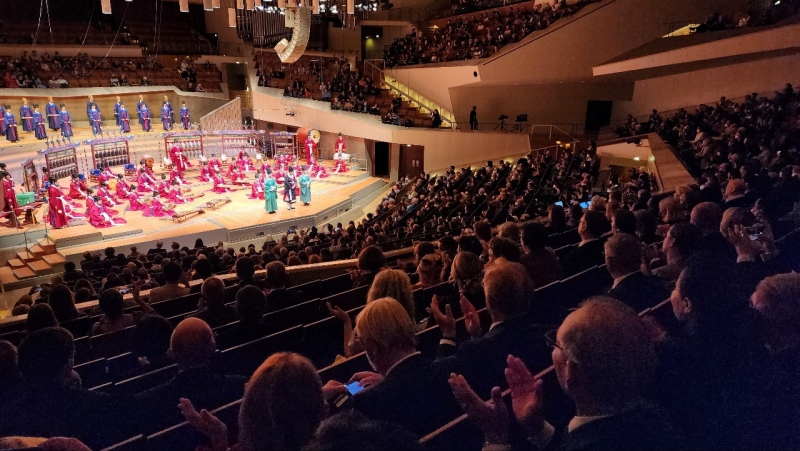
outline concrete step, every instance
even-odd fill
[[[53,254],[42,255],[42,260],[49,264],[51,267],[56,265],[65,263],[66,259],[62,254],[57,252]]]
[[[48,263],[42,260],[37,260],[28,263],[27,266],[33,271],[38,274],[47,271],[49,271],[53,268]]]
[[[33,254],[28,252],[29,251],[21,251],[16,254],[17,259],[27,263],[28,262],[38,259],[38,257]]]
[[[35,272],[26,266],[26,267],[17,268],[12,270],[13,275],[18,279],[25,279],[34,277],[36,274]]]
[[[12,268],[8,266],[3,266],[5,267],[0,267],[0,283],[6,285],[18,282],[20,280],[12,273]]]
[[[25,267],[26,263],[24,261],[14,258],[16,259],[11,259],[7,262],[8,266],[9,267],[14,268]]]

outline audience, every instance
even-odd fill
[[[149,296],[149,301],[151,304],[187,295],[190,293],[190,289],[180,285],[185,276],[181,267],[178,263],[170,261],[164,265],[161,271],[166,282],[164,286],[158,287],[151,290]]]
[[[611,237],[605,244],[605,257],[606,267],[614,281],[612,287],[608,292],[608,296],[623,302],[638,312],[655,305],[667,299],[669,295],[662,280],[655,276],[642,273],[641,268],[643,263],[642,248],[638,239],[628,234],[618,234]]]
[[[558,258],[553,250],[546,246],[547,240],[547,236],[546,227],[532,222],[523,225],[522,232],[521,243],[524,254],[519,258],[519,262],[525,267],[527,271],[534,288],[539,288],[558,280],[562,279],[564,274]]]

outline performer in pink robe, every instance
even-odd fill
[[[117,174],[117,181],[115,189],[117,198],[122,199],[127,198],[130,191],[130,189],[127,183],[124,178],[124,174]]]
[[[169,153],[173,168],[177,168],[177,170],[181,175],[187,168],[186,164],[186,160],[181,147],[178,146],[176,141],[170,149]]]
[[[242,151],[239,154],[237,160],[237,165],[241,172],[253,171],[254,167],[251,159],[249,155]]]
[[[339,133],[336,141],[334,146],[334,150],[338,152],[344,152],[347,150],[347,146],[345,140],[342,135],[343,134]]]
[[[348,172],[348,167],[341,152],[337,151],[334,155],[334,166],[332,172],[337,173],[343,173]]]
[[[56,180],[54,177],[50,177],[50,182],[47,183],[49,207],[49,219],[50,225],[54,228],[61,228],[67,226],[67,218],[61,191],[55,184]]]
[[[180,171],[179,171],[175,165],[173,165],[171,171],[170,169],[170,174],[169,179],[170,183],[175,182],[180,185],[185,185],[188,183],[183,178]]]
[[[213,174],[211,177],[214,184],[214,188],[210,191],[217,193],[222,193],[231,192],[231,189],[221,185],[226,185],[225,181],[221,174]]]
[[[110,167],[105,167],[101,172],[99,176],[98,177],[98,181],[101,182],[107,182],[116,178],[118,177],[110,170]]]
[[[114,207],[122,204],[109,192],[107,182],[101,182],[98,189],[97,193],[105,207]],[[119,213],[112,210],[106,210],[108,214],[115,215]]]
[[[129,201],[129,205],[128,209],[134,211],[141,211],[145,210],[146,206],[142,203],[136,190],[136,186],[132,186],[126,197]]]
[[[114,218],[104,209],[98,196],[92,196],[90,191],[86,198],[87,215],[91,224],[97,228],[103,228],[110,227],[114,225],[121,225],[127,222],[121,218]]]
[[[177,204],[183,204],[188,203],[192,201],[192,199],[188,199],[183,197],[177,182],[173,180],[171,183],[172,187],[168,190],[168,198],[170,202]]]
[[[142,163],[139,168],[137,177],[138,189],[139,192],[150,192],[154,190],[156,184],[156,180],[154,176],[150,170]]]
[[[258,170],[254,181],[251,185],[251,193],[250,198],[264,200],[264,182],[265,184],[264,173],[260,170]]]
[[[308,137],[303,144],[305,150],[306,160],[308,164],[316,155],[317,144],[314,140]]]
[[[78,177],[78,173],[72,173],[71,178],[68,197],[73,200],[86,199],[86,190],[82,187]]]
[[[211,180],[211,173],[213,173],[213,169],[209,166],[207,161],[202,161],[202,165],[198,179],[199,181],[204,182],[210,182]]]
[[[152,203],[143,211],[143,216],[148,217],[163,217],[172,216],[175,212],[171,210],[165,210],[163,204],[159,201],[159,192],[153,192],[152,197],[153,195]]]
[[[161,173],[161,179],[156,185],[156,190],[162,198],[168,198],[170,186],[166,179],[165,174]]]
[[[222,164],[219,158],[218,159],[214,153],[210,156],[213,157],[209,161],[209,167],[213,169],[215,173],[220,173],[222,170]]]

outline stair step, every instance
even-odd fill
[[[48,271],[52,268],[48,263],[42,260],[37,260],[35,261],[29,262],[27,266],[33,271],[37,273]]]
[[[38,244],[33,246],[27,251],[38,257],[41,257],[45,252],[43,248],[39,245]]]
[[[3,285],[14,283],[20,280],[12,273],[12,268],[8,266],[3,266],[5,267],[0,267],[0,283],[5,284]]]
[[[26,263],[30,261],[36,260],[38,257],[27,251],[21,251],[16,254],[17,259],[21,260]]]
[[[41,240],[38,244],[44,251],[45,254],[52,254],[56,253],[56,246],[54,242],[46,238]]]
[[[66,261],[65,257],[61,254],[56,252],[57,253],[45,255],[42,256],[42,260],[46,262],[51,266],[54,266],[58,264],[62,264]]]
[[[15,277],[20,280],[30,278],[35,276],[36,275],[34,271],[27,267],[22,267],[20,268],[12,269],[12,272]]]
[[[8,263],[8,267],[15,268],[24,267],[27,265],[22,260],[16,259],[11,259],[6,263]]]

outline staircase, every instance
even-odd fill
[[[21,281],[39,276],[52,274],[63,271],[63,265],[66,261],[64,256],[56,250],[55,244],[50,240],[46,238],[34,244],[28,246],[17,252],[7,261],[6,265],[0,268],[0,282],[3,286],[15,284]]]
[[[411,106],[432,115],[434,110],[438,110],[443,121],[442,127],[452,127],[455,123],[455,118],[453,114],[440,105],[401,83],[389,74],[383,71],[382,66],[383,60],[364,60],[365,73],[369,75],[373,80],[380,80],[383,87],[387,88],[391,94],[398,94]]]

